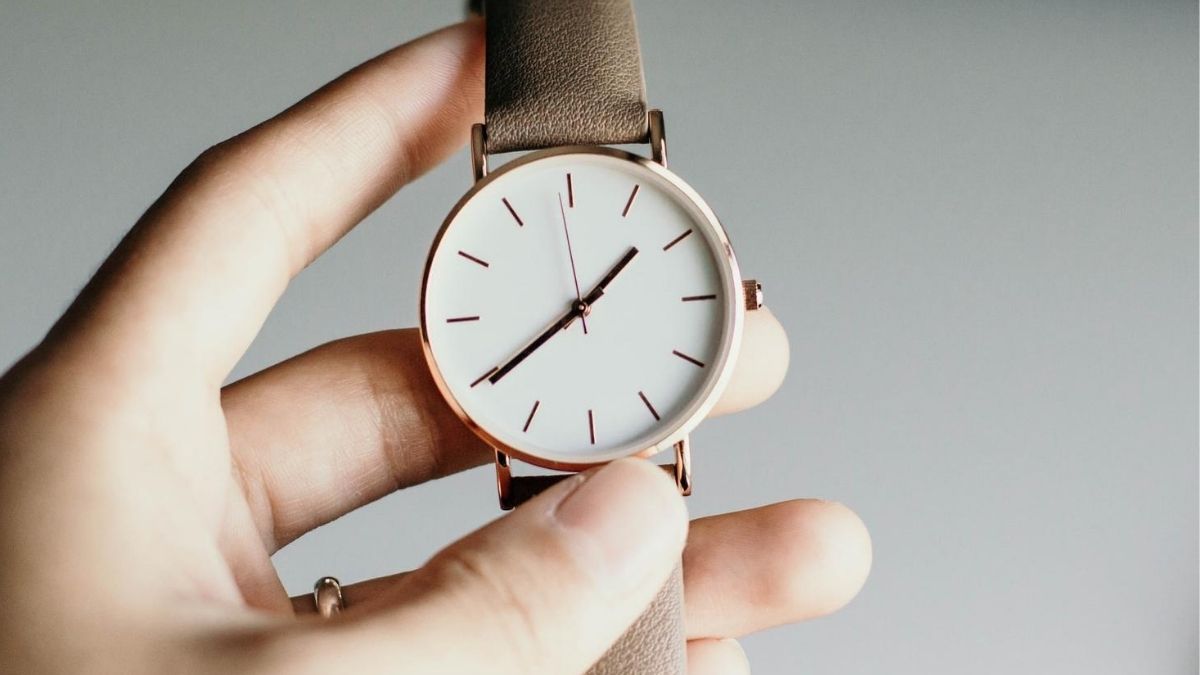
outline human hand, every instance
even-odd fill
[[[482,35],[470,21],[393,50],[343,76],[279,116],[202,154],[143,217],[47,337],[0,381],[0,671],[18,673],[85,672],[307,673],[566,673],[584,671],[638,615],[684,553],[689,673],[730,673],[748,669],[733,637],[834,611],[858,592],[870,565],[870,542],[858,518],[837,503],[797,501],[698,520],[688,529],[683,502],[659,470],[629,459],[558,486],[440,552],[417,571],[346,587],[347,612],[328,622],[311,617],[311,601],[290,601],[269,561],[272,553],[305,532],[392,491],[489,462],[489,450],[452,414],[432,383],[413,330],[391,331],[334,341],[225,388],[221,386],[291,278],[400,187],[433,166],[464,142],[469,123],[482,117]],[[761,311],[748,319],[743,355],[720,412],[751,406],[773,393],[786,367],[787,343],[774,317]]]

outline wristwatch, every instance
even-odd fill
[[[739,349],[745,312],[761,306],[761,286],[742,278],[725,230],[699,194],[668,169],[663,114],[646,106],[638,42],[631,0],[487,0],[481,9],[486,23],[485,121],[472,128],[473,185],[446,216],[428,255],[421,286],[420,321],[424,352],[439,390],[459,417],[494,449],[500,507],[512,509],[566,476],[619,458],[670,453],[664,466],[683,495],[692,491],[689,435],[712,408],[729,380]],[[589,673],[684,673],[681,579],[678,570],[649,610]],[[490,155],[529,151],[489,170]],[[554,473],[527,476],[516,464],[523,462]],[[612,145],[649,145],[648,156],[618,149]]]

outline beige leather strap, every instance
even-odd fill
[[[648,134],[643,73],[631,0],[484,0],[483,5],[487,33],[485,118],[487,154],[577,144],[598,145],[646,142]]]
[[[683,620],[683,590],[681,566],[677,566],[667,582],[644,612],[614,644],[606,654],[587,671],[587,675],[682,675],[686,670],[686,639]],[[501,505],[505,508],[517,507],[571,474],[530,475],[510,478],[508,503]],[[676,468],[672,465],[662,465],[663,469],[673,474]]]
[[[671,576],[647,609],[615,643],[603,657],[587,671],[587,675],[683,675],[686,671],[686,641],[683,618],[683,588],[681,567],[677,566]]]

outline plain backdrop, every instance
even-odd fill
[[[744,271],[766,282],[767,300],[792,335],[792,367],[780,394],[759,409],[706,424],[695,438],[696,493],[688,503],[697,516],[810,494],[847,502],[874,532],[874,574],[857,601],[835,616],[750,637],[744,642],[758,673],[1196,673],[1197,657],[1197,7],[1194,2],[1090,0],[740,2],[641,0],[638,11],[650,102],[666,114],[673,168],[708,197],[734,239]],[[460,17],[461,2],[446,1],[106,2],[0,0],[0,365],[10,364],[35,343],[140,213],[198,152],[274,113],[361,60]],[[469,185],[469,161],[464,153],[407,188],[297,279],[236,371],[239,377],[329,339],[415,323],[420,266],[445,211]],[[298,541],[275,557],[288,589],[299,594],[325,573],[351,581],[417,566],[440,546],[498,515],[490,467],[390,496]]]

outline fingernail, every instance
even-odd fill
[[[686,511],[674,485],[663,471],[642,460],[619,460],[587,475],[557,506],[553,516],[561,526],[575,534],[583,546],[583,563],[608,581],[626,589],[635,586],[649,573],[657,569],[670,550],[675,556],[681,551],[686,531]]]

